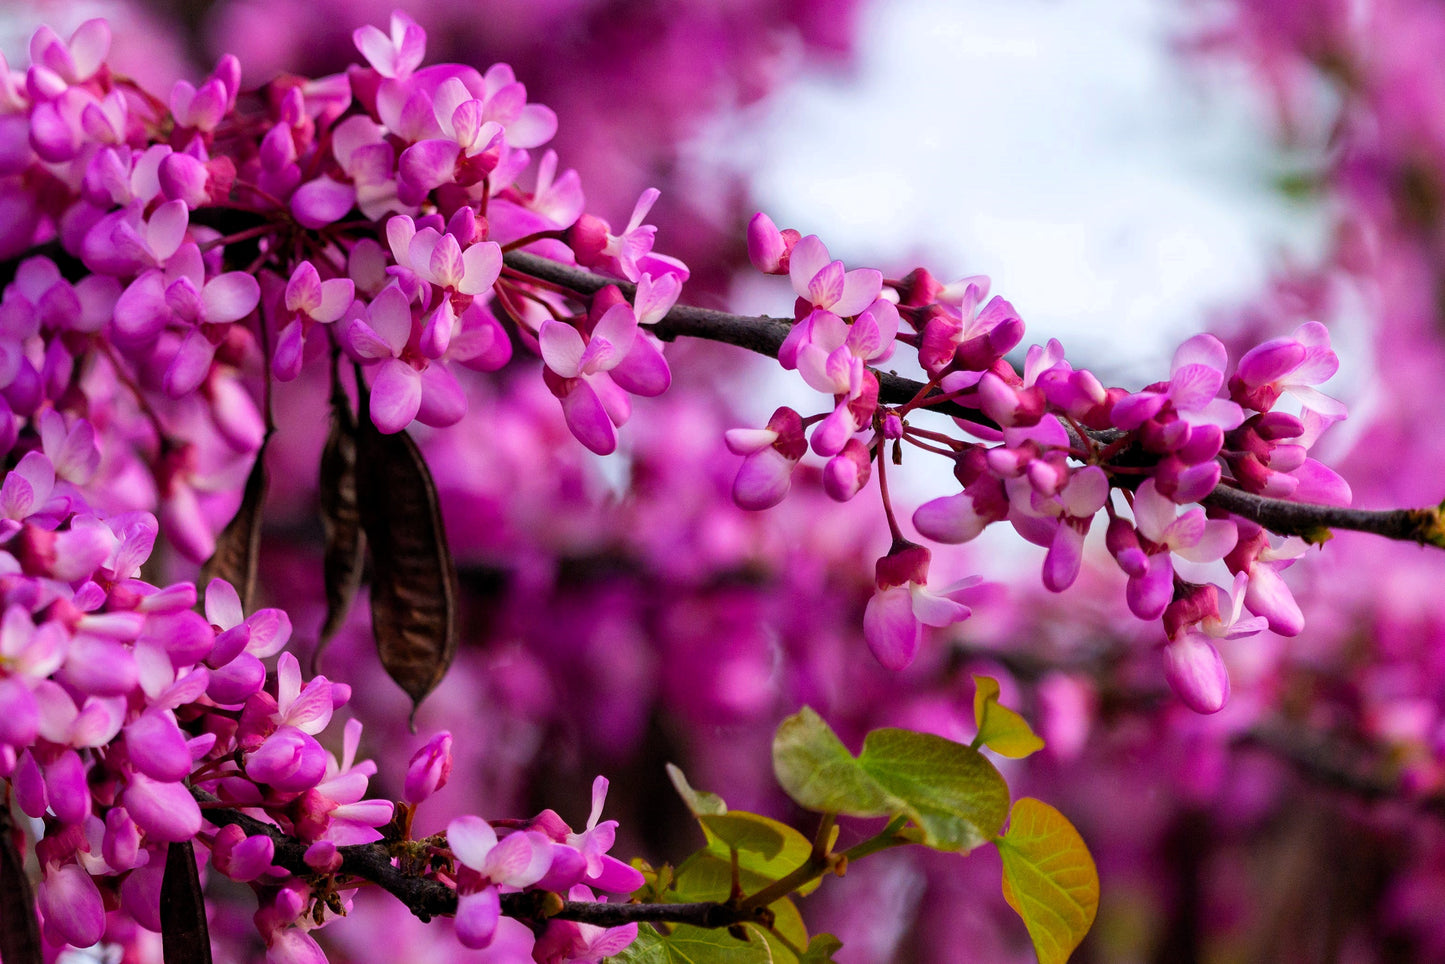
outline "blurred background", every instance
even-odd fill
[[[454,783],[422,811],[436,830],[455,812],[512,817],[551,806],[580,826],[595,773],[613,778],[606,815],[622,821],[618,851],[675,860],[700,843],[662,774],[668,760],[733,804],[810,824],[774,791],[766,751],[776,721],[808,702],[852,741],[874,726],[904,725],[970,740],[973,672],[994,674],[1050,743],[1042,754],[1004,769],[1013,787],[1058,805],[1079,827],[1099,862],[1104,894],[1098,924],[1074,959],[1088,962],[1445,961],[1445,610],[1440,553],[1343,535],[1284,574],[1309,620],[1301,636],[1241,639],[1226,651],[1235,694],[1223,713],[1201,718],[1177,704],[1159,672],[1160,627],[1132,619],[1107,556],[1060,597],[1039,586],[1040,553],[1007,538],[936,556],[935,582],[979,570],[991,579],[969,621],[937,634],[906,673],[890,676],[873,663],[859,631],[874,560],[888,544],[872,492],[837,506],[806,469],[783,506],[759,516],[733,509],[727,495],[738,462],[717,444],[724,428],[761,424],[789,392],[766,363],[709,345],[670,347],[675,389],[635,414],[622,453],[599,461],[574,445],[528,364],[476,384],[468,423],[423,438],[464,575],[466,642],[457,666],[406,732],[406,700],[377,669],[360,613],[324,659],[325,673],[353,684],[383,796],[408,755],[439,727],[458,733]],[[505,62],[561,120],[555,149],[581,175],[590,210],[620,225],[643,187],[660,187],[658,247],[692,266],[687,301],[787,315],[792,292],[747,270],[742,228],[755,210],[827,242],[836,257],[897,277],[920,263],[944,280],[982,272],[1030,325],[1027,343],[1060,337],[1074,362],[1132,390],[1164,376],[1173,347],[1196,330],[1213,330],[1238,354],[1311,318],[1328,323],[1343,366],[1326,390],[1350,403],[1351,419],[1320,444],[1366,508],[1436,503],[1445,446],[1436,400],[1445,381],[1445,8],[1432,0],[1031,0],[954,2],[834,0],[496,0],[463,4],[431,0],[406,8],[429,31],[428,61]],[[36,21],[65,30],[98,13],[116,23],[115,61],[163,91],[175,76],[200,77],[225,50],[241,56],[249,82],[339,70],[354,59],[350,30],[388,17],[390,0],[115,4],[8,2],[2,48],[15,65]],[[884,853],[804,902],[809,925],[845,939],[839,962],[1031,961],[1027,936],[999,895],[997,858]],[[291,610],[303,656],[322,617],[313,485],[321,419],[276,439],[264,566],[269,602]],[[441,927],[377,901],[321,934],[334,961],[369,961],[379,941],[399,960],[526,961],[526,932],[509,931],[487,952],[464,952]],[[245,897],[219,911],[218,934],[233,922],[232,960],[257,956]],[[284,403],[323,410],[325,386],[297,384]],[[918,485],[932,495],[949,485],[941,469]]]

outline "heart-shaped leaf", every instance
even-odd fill
[[[999,772],[977,750],[934,735],[889,728],[868,733],[859,757],[854,757],[822,719],[807,706],[778,726],[773,745],[774,772],[785,791],[799,804],[811,810],[866,817],[904,815],[921,830],[921,843],[939,850],[965,852],[996,837],[1008,812],[1009,791]]]
[[[997,842],[1003,866],[1002,888],[1005,899],[1024,921],[1041,964],[1063,964],[1090,929],[1096,915],[1100,891],[1096,867],[1086,845],[1072,824],[1056,809],[1040,801],[1025,797],[1014,803],[1008,830]]]

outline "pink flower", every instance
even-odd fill
[[[456,930],[459,941],[466,947],[477,949],[490,945],[500,916],[499,886],[526,887],[542,879],[551,865],[550,844],[542,834],[531,831],[513,833],[499,842],[496,833],[488,823],[479,817],[469,815],[454,819],[447,827],[447,842],[458,862]]]
[[[807,450],[801,419],[797,412],[785,406],[776,410],[763,429],[729,429],[724,436],[729,451],[746,457],[734,481],[732,492],[734,502],[743,509],[762,510],[777,504],[786,496],[791,486],[792,471]]]
[[[373,25],[366,25],[355,30],[352,35],[355,47],[382,77],[404,80],[410,76],[423,61],[425,54],[426,35],[424,29],[404,13],[397,11],[391,15],[389,36]]]
[[[979,577],[969,577],[952,584],[940,593],[931,592],[926,585],[931,554],[926,548],[896,538],[889,554],[877,560],[875,582],[877,587],[864,610],[864,635],[876,659],[888,669],[900,670],[912,663],[921,642],[923,625],[944,627],[967,618],[972,612],[961,600],[964,590],[980,582]]]
[[[819,310],[846,317],[860,313],[878,298],[882,285],[882,272],[869,268],[845,271],[842,261],[830,260],[828,249],[816,235],[810,235],[797,242],[790,253],[789,276],[797,296]]]

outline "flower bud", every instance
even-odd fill
[[[1176,694],[1190,708],[1202,714],[1211,714],[1221,709],[1229,699],[1230,687],[1227,670],[1217,650],[1203,636],[1189,634],[1165,646],[1165,675]]]
[[[443,731],[437,734],[411,758],[405,778],[402,799],[413,806],[425,800],[446,784],[453,766],[452,737],[449,732]]]

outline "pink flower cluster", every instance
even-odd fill
[[[912,521],[923,537],[942,543],[968,542],[994,522],[1008,521],[1023,538],[1047,549],[1041,578],[1048,589],[1062,592],[1078,579],[1091,522],[1103,511],[1108,519],[1107,548],[1127,577],[1126,602],[1139,619],[1165,619],[1166,676],[1187,704],[1204,713],[1220,709],[1229,691],[1223,664],[1207,637],[1244,636],[1266,627],[1289,636],[1299,632],[1303,619],[1277,572],[1302,552],[1302,545],[1272,546],[1257,525],[1197,506],[1180,514],[1179,507],[1205,499],[1220,484],[1271,497],[1347,506],[1351,493],[1341,477],[1306,455],[1323,430],[1345,415],[1344,406],[1315,389],[1339,367],[1325,327],[1313,321],[1244,353],[1231,375],[1226,347],[1212,335],[1193,336],[1176,351],[1168,379],[1135,391],[1105,387],[1090,371],[1071,367],[1058,341],[1028,348],[1020,374],[1005,356],[1022,341],[1025,326],[1006,300],[987,297],[988,280],[974,277],[943,286],[921,269],[896,282],[871,269],[845,270],[817,237],[779,230],[761,213],[749,224],[749,252],[756,269],[788,276],[797,295],[795,321],[779,353],[779,362],[832,400],[832,409],[807,417],[779,408],[765,428],[729,431],[728,445],[743,458],[733,496],[743,508],[766,509],[786,496],[793,471],[809,448],[824,459],[824,487],[836,500],[852,499],[876,470],[894,546],[877,565],[877,589],[865,616],[865,633],[874,655],[890,669],[908,666],[920,645],[922,625],[944,627],[969,616],[962,583],[935,594],[927,588],[929,551],[904,539],[888,497],[885,453],[901,464],[902,442],[949,459],[962,490],[919,506]],[[899,343],[913,349],[929,381],[902,405],[881,404],[876,364],[892,358]],[[1233,591],[1187,583],[1175,572],[1174,556],[1197,563],[1224,561],[1236,576]],[[911,415],[946,404],[955,406],[953,425],[968,437],[915,427]],[[1274,408],[1285,395],[1294,397],[1299,415]],[[1256,618],[1240,620],[1245,606]]]
[[[202,616],[194,583],[155,586],[137,576],[157,540],[157,521],[149,513],[108,514],[92,506],[87,485],[66,481],[46,451],[61,451],[61,467],[94,466],[101,458],[88,423],[77,419],[66,433],[61,415],[48,408],[38,420],[50,445],[28,450],[0,487],[0,768],[21,811],[44,827],[35,849],[43,873],[38,897],[48,943],[86,948],[106,938],[123,940],[131,927],[160,930],[159,896],[168,843],[195,839],[209,845],[214,870],[255,887],[261,905],[255,921],[276,962],[324,961],[308,930],[326,921],[314,883],[273,865],[273,839],[207,823],[197,795],[260,818],[307,846],[306,861],[320,875],[340,869],[339,847],[378,840],[393,815],[392,802],[365,797],[376,765],[358,758],[362,724],[347,720],[339,757],[317,741],[350,697],[350,687],[319,676],[304,680],[297,659],[283,649],[292,635],[290,619],[278,608],[245,613],[233,586],[218,578],[206,586]],[[616,821],[598,822],[607,782],[598,778],[592,817],[578,835],[549,810],[501,841],[479,817],[454,821],[450,833],[459,871],[450,879],[461,895],[457,934],[467,946],[484,947],[497,920],[498,887],[630,891],[643,883],[638,873],[609,855]],[[406,776],[404,799],[413,807],[447,782],[450,765],[450,736],[423,747]],[[583,960],[598,941],[620,950],[636,932],[594,933],[558,922],[551,961]]]
[[[64,273],[90,272],[73,286],[51,260],[30,260],[14,286],[5,333],[20,339],[45,334],[45,370],[31,372],[21,351],[0,372],[8,405],[27,405],[39,377],[63,379],[105,338],[107,359],[156,412],[158,444],[177,434],[164,415],[169,403],[198,395],[242,458],[255,450],[260,433],[230,382],[264,363],[278,380],[293,380],[316,356],[342,351],[361,368],[369,386],[371,418],[383,432],[458,422],[468,405],[458,366],[490,373],[509,363],[516,340],[545,357],[547,379],[577,437],[599,454],[610,452],[630,411],[629,394],[658,395],[671,381],[659,341],[637,330],[665,315],[688,272],[681,262],[652,251],[656,228],[643,222],[658,192],[646,191],[622,233],[585,209],[579,179],[548,151],[527,177],[535,151],[557,131],[553,111],[533,103],[505,64],[483,72],[456,63],[423,67],[425,32],[398,12],[387,35],[373,26],[356,30],[354,41],[370,66],[315,80],[285,79],[243,98],[237,59],[224,56],[199,88],[181,80],[163,100],[108,72],[109,29],[102,20],[86,22],[66,44],[46,28],[31,43],[32,66],[23,76],[0,64],[0,256],[11,258],[50,241],[62,249]],[[557,293],[502,275],[502,251],[523,247],[641,284],[634,306],[611,294],[575,315]],[[197,560],[209,554],[207,527],[190,513],[186,546]],[[190,480],[183,468],[159,480],[163,499]],[[376,221],[384,222],[386,245],[377,242]]]
[[[54,409],[43,412],[39,423],[70,444],[58,467],[43,446],[28,451],[0,485],[6,516],[0,541],[0,766],[22,811],[45,826],[35,852],[43,872],[39,898],[48,942],[88,947],[117,927],[160,928],[158,897],[167,844],[197,838],[214,843],[217,869],[239,879],[256,880],[268,867],[270,839],[236,840],[230,831],[209,831],[192,788],[253,812],[308,843],[342,844],[377,839],[393,808],[389,802],[363,799],[373,765],[355,760],[361,724],[349,722],[345,750],[339,762],[315,740],[349,696],[349,688],[318,677],[303,683],[295,657],[281,651],[292,633],[289,618],[274,608],[245,615],[233,587],[219,579],[207,586],[203,616],[195,611],[197,588],[189,582],[158,587],[138,577],[157,537],[157,519],[148,513],[107,513],[92,506],[88,485],[64,479],[56,470],[100,462],[88,423],[77,419],[66,434]],[[270,684],[264,660],[281,653]],[[107,922],[107,910],[120,907],[125,917]]]

